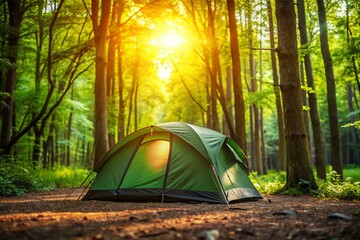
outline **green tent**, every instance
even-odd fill
[[[213,130],[181,122],[170,122],[147,127],[133,133],[121,140],[105,154],[93,169],[97,174],[89,190],[82,200],[136,201],[141,202],[151,201],[156,202],[193,202],[226,203],[237,201],[262,198],[249,179],[244,169],[243,162],[245,155],[238,145],[231,139],[220,133]]]

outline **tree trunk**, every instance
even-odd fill
[[[117,74],[118,78],[119,103],[118,122],[118,141],[119,141],[124,137],[125,133],[125,116],[124,112],[125,112],[124,90],[123,68],[123,56],[122,47],[123,45],[121,31],[117,36],[116,41],[117,39],[117,45],[116,49],[117,53],[117,62],[118,66],[117,70],[118,70]],[[122,17],[123,10],[125,6],[126,1],[122,0],[120,0],[115,3],[117,3],[116,20],[117,25],[120,26]]]
[[[121,44],[119,43],[117,48],[118,56],[118,83],[119,99],[119,103],[118,122],[118,141],[120,141],[125,135],[125,113],[124,115],[125,110],[124,91],[124,85],[123,74],[122,67],[123,69],[122,61],[122,57]]]
[[[209,104],[211,101],[211,84],[210,77],[207,77],[206,90],[206,101],[207,105],[206,118],[207,118],[206,125],[207,128],[211,128],[212,126],[211,108],[211,104]],[[206,62],[206,57],[205,60]]]
[[[285,140],[284,123],[283,108],[281,100],[281,92],[279,86],[277,64],[275,51],[271,51],[271,57],[272,73],[274,85],[275,100],[276,102],[278,132],[278,165],[280,170],[285,171],[286,169],[286,155]],[[274,31],[273,22],[273,18],[271,2],[270,0],[267,0],[267,5],[269,24],[270,44],[270,48],[273,49],[275,48]]]
[[[33,167],[36,167],[39,161],[40,157],[40,144],[41,134],[40,136],[38,131],[37,133],[33,134],[35,135],[34,138],[34,143],[32,155],[32,163]]]
[[[96,0],[92,0],[92,16],[93,28],[95,36],[95,62],[96,66],[95,68],[96,72],[95,81],[95,153],[94,166],[101,157],[109,148],[108,130],[107,113],[106,83],[106,52],[108,32],[108,28],[110,13],[111,1],[107,0],[101,0],[101,11],[99,8],[99,2]],[[98,25],[98,21],[99,9],[101,12],[100,22]]]
[[[250,140],[251,152],[251,165],[249,165],[252,170],[253,168],[256,172],[258,168],[258,163],[255,158],[256,153],[255,152],[255,125],[253,109],[253,106],[250,106],[250,134],[251,142]]]
[[[349,19],[349,10],[350,6],[349,4],[349,0],[345,0],[346,6],[346,19],[347,37],[347,42],[349,46],[347,47],[351,47],[350,44],[350,36],[352,39],[352,33],[350,28]],[[354,55],[352,55],[351,60],[354,72],[354,77],[357,84],[358,91],[360,94],[360,81],[358,76],[358,72],[356,63],[356,59],[355,59]]]
[[[336,99],[336,88],[331,55],[329,50],[327,24],[325,8],[323,0],[317,0],[319,20],[320,30],[320,34],[321,50],[325,68],[327,88],[327,92],[328,110],[330,127],[331,147],[331,163],[334,170],[343,178],[343,170],[341,154],[339,125],[338,120],[337,104]]]
[[[216,39],[215,32],[215,15],[212,8],[212,4],[210,0],[206,0],[207,8],[208,26],[208,39],[210,43],[210,63],[211,61],[210,68],[210,75],[211,89],[210,93],[211,99],[211,114],[212,120],[211,119],[212,126],[211,124],[211,129],[218,131],[220,130],[219,119],[217,109],[217,82],[219,74],[220,69],[219,56]]]
[[[71,111],[69,115],[68,122],[66,137],[67,141],[66,146],[66,157],[65,161],[66,166],[70,166],[71,160],[70,162],[71,156],[71,135],[72,119],[73,117],[72,108]]]
[[[242,82],[241,75],[241,70],[240,57],[237,28],[236,20],[235,7],[235,0],[227,0],[228,15],[229,19],[230,43],[232,62],[232,71],[234,98],[235,125],[235,131],[236,139],[234,139],[239,145],[246,155],[247,152],[246,137],[245,105],[244,102]]]
[[[138,100],[139,84],[139,79],[137,79],[135,90],[134,97],[134,131],[137,131],[138,129]]]
[[[317,185],[309,162],[305,128],[302,112],[302,105],[298,58],[296,32],[296,19],[294,2],[286,0],[276,0],[276,14],[278,25],[278,53],[280,68],[282,98],[284,106],[285,132],[286,142],[286,151],[287,155],[286,162],[287,166],[286,168],[287,172],[285,189],[297,187],[301,181],[306,181],[309,188],[316,189]]]
[[[55,82],[53,81],[52,70],[51,72],[52,64],[52,55],[54,28],[56,22],[61,9],[65,0],[60,0],[54,13],[52,17],[49,25],[48,46],[48,53],[47,51],[48,57],[46,62],[47,74],[47,79],[49,86],[49,88],[43,104],[40,111],[31,119],[31,121],[14,135],[12,136],[10,140],[6,145],[4,149],[4,153],[7,154],[9,153],[16,142],[26,134],[30,129],[34,128],[35,132],[38,130],[36,125],[41,119],[41,125],[39,129],[40,133],[35,133],[35,135],[41,136],[46,124],[48,118],[52,113],[59,105],[63,99],[67,91],[70,88],[71,84],[69,84],[66,90],[51,108],[47,112],[47,109],[50,103],[50,100],[54,91],[55,86]],[[76,59],[77,55],[73,58]]]
[[[227,110],[230,116],[231,120],[232,123],[233,121],[233,114],[232,95],[232,69],[231,67],[227,67],[226,70],[226,94],[225,96],[226,100]],[[230,131],[228,125],[226,124],[226,120],[224,116],[223,117],[223,133],[226,135],[230,135]]]
[[[308,93],[308,98],[310,110],[310,116],[312,127],[312,133],[315,151],[315,163],[317,171],[317,176],[322,179],[326,179],[326,166],[324,154],[324,147],[322,143],[322,133],[320,121],[317,104],[317,97],[316,93],[311,61],[310,56],[306,50],[306,54],[304,54],[304,59],[305,69],[306,73],[307,85],[312,91]],[[300,35],[301,45],[303,46],[308,44],[308,39],[306,25],[306,21],[304,4],[304,0],[298,0],[297,3],[299,23]]]
[[[252,154],[252,161],[256,163],[256,170],[259,175],[263,173],[263,169],[261,155],[260,150],[261,152],[260,143],[260,137],[259,114],[259,110],[257,105],[254,101],[251,106],[251,113],[253,117],[253,130],[252,147],[253,145]],[[253,40],[252,33],[253,35],[252,27],[253,27],[251,18],[252,14],[252,8],[251,3],[248,3],[246,16],[248,24],[248,33],[249,49],[250,47],[249,53],[249,57],[250,79],[250,92],[254,94],[257,90],[257,88],[255,62],[253,51]]]
[[[133,113],[133,105],[135,109],[136,102],[135,104],[136,98],[136,94],[139,75],[139,67],[140,61],[139,63],[140,56],[139,51],[140,53],[139,44],[139,39],[137,39],[135,52],[136,50],[136,55],[132,68],[132,81],[129,99],[129,110],[127,124],[127,128],[126,135],[128,135],[130,133],[131,129],[130,130],[131,124],[131,116]],[[134,119],[136,119],[135,112],[134,114]]]
[[[353,126],[351,126],[349,130],[350,130],[350,133],[351,145],[347,147],[349,147],[350,155],[350,160],[352,164],[356,164],[360,159],[359,143],[359,139],[356,128]],[[347,98],[348,106],[350,114],[350,119],[348,120],[352,123],[356,121],[353,112],[354,114],[353,99],[353,93],[351,84],[348,84],[347,87]]]
[[[306,137],[307,135],[307,142],[309,153],[309,159],[311,163],[311,158],[312,154],[311,153],[312,151],[311,146],[310,129],[309,118],[309,114],[307,110],[303,110],[303,115],[305,127]],[[300,77],[300,81],[304,87],[306,84],[306,82],[304,74],[304,66],[303,62],[300,62],[300,73],[299,71]],[[302,102],[304,108],[308,107],[307,90],[302,90]]]
[[[116,17],[118,9],[116,7],[116,1],[114,1],[111,15],[110,26],[108,50],[107,64],[106,85],[107,99],[109,100],[108,107],[108,125],[113,126],[116,121],[116,116],[114,113],[113,109],[115,109],[115,66],[116,44],[115,31],[114,31],[116,24]],[[115,129],[111,127],[108,129],[109,148],[115,144]]]
[[[2,125],[0,143],[0,149],[4,150],[4,154],[10,154],[10,149],[5,149],[10,141],[13,127],[12,121],[14,109],[14,95],[16,76],[16,70],[18,55],[19,44],[20,34],[20,27],[22,22],[24,11],[24,4],[23,0],[8,0],[9,22],[9,32],[7,38],[7,43],[8,53],[7,57],[10,63],[10,65],[6,72],[5,78],[6,78],[4,91],[9,95],[5,99],[5,103],[7,106],[3,108],[2,117]]]
[[[73,163],[76,167],[78,159],[78,154],[80,142],[79,136],[78,136],[76,141],[75,150],[74,159]]]
[[[260,108],[260,128],[261,150],[261,157],[262,161],[263,171],[262,171],[265,176],[268,172],[268,164],[266,151],[265,142],[265,136],[263,122],[263,108]]]

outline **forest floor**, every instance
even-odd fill
[[[227,205],[213,204],[151,203],[129,203],[90,201],[77,201],[77,197],[81,193],[81,189],[77,190],[68,199],[64,200],[72,191],[71,189],[59,189],[50,192],[30,193],[16,197],[0,197],[0,239],[92,239],[96,240],[107,239],[246,239],[359,239],[360,233],[360,201],[352,201],[321,199],[308,196],[295,197],[291,196],[274,195],[270,196],[272,204],[265,200],[232,204],[230,210]],[[343,215],[330,217],[338,212]]]

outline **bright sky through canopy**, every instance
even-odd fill
[[[173,30],[172,30],[161,33],[158,37],[153,38],[150,43],[159,49],[159,53],[157,59],[153,60],[158,70],[158,77],[163,80],[168,81],[171,75],[173,68],[170,59],[174,57],[175,51],[178,48],[186,41],[183,36]]]
[[[165,32],[162,36],[161,34],[158,38],[152,39],[151,44],[153,45],[171,49],[177,48],[179,46],[184,42],[184,38],[179,34],[176,32],[172,30],[173,31]]]

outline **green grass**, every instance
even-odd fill
[[[347,179],[352,181],[355,182],[360,182],[360,168],[359,166],[349,165],[350,166],[346,166],[343,171],[344,179],[347,180]]]
[[[89,174],[89,171],[85,169],[73,167],[60,167],[52,170],[45,170],[41,169],[39,172],[40,177],[44,179],[49,182],[53,182],[56,188],[74,188],[79,187]]]

